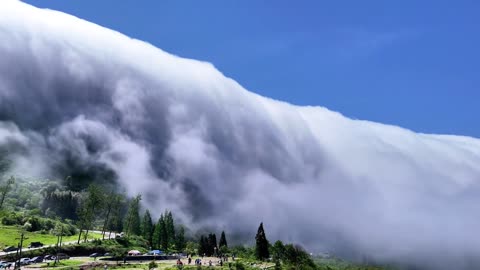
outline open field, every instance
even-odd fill
[[[11,226],[0,226],[0,248],[2,249],[7,246],[16,246],[19,242],[20,235],[20,231],[17,227]],[[28,246],[30,242],[41,242],[45,245],[54,245],[57,241],[57,237],[53,235],[49,234],[42,234],[34,232],[25,232],[24,248]],[[62,241],[63,243],[75,241],[78,239],[78,235],[74,235],[72,236],[64,236]],[[100,238],[101,234],[90,232],[88,239]]]

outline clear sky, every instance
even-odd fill
[[[480,1],[406,1],[347,1],[221,0],[191,1],[175,0],[101,0],[26,0],[33,5],[63,11],[145,41],[171,53],[181,56],[211,62],[226,75],[236,80],[246,88],[262,95],[300,105],[321,105],[350,117],[398,125],[421,132],[455,134],[480,137]]]

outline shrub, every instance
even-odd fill
[[[151,261],[148,265],[148,267],[150,270],[158,267],[158,265],[155,261]]]

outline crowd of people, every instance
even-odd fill
[[[225,263],[229,261],[229,257],[227,256],[218,256],[215,258],[219,259],[215,262],[210,259],[209,258],[208,263],[205,258],[205,254],[204,253],[201,257],[195,259],[194,261],[194,265],[198,265],[199,266],[203,265],[214,266],[223,266],[224,264]],[[187,256],[187,264],[190,265],[192,264],[192,256]],[[176,264],[179,266],[184,264],[183,263],[182,260],[178,259]],[[235,255],[232,255],[232,259],[234,262],[235,258]]]

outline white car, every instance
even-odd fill
[[[20,261],[20,265],[26,265],[30,264],[30,258],[21,258]]]

